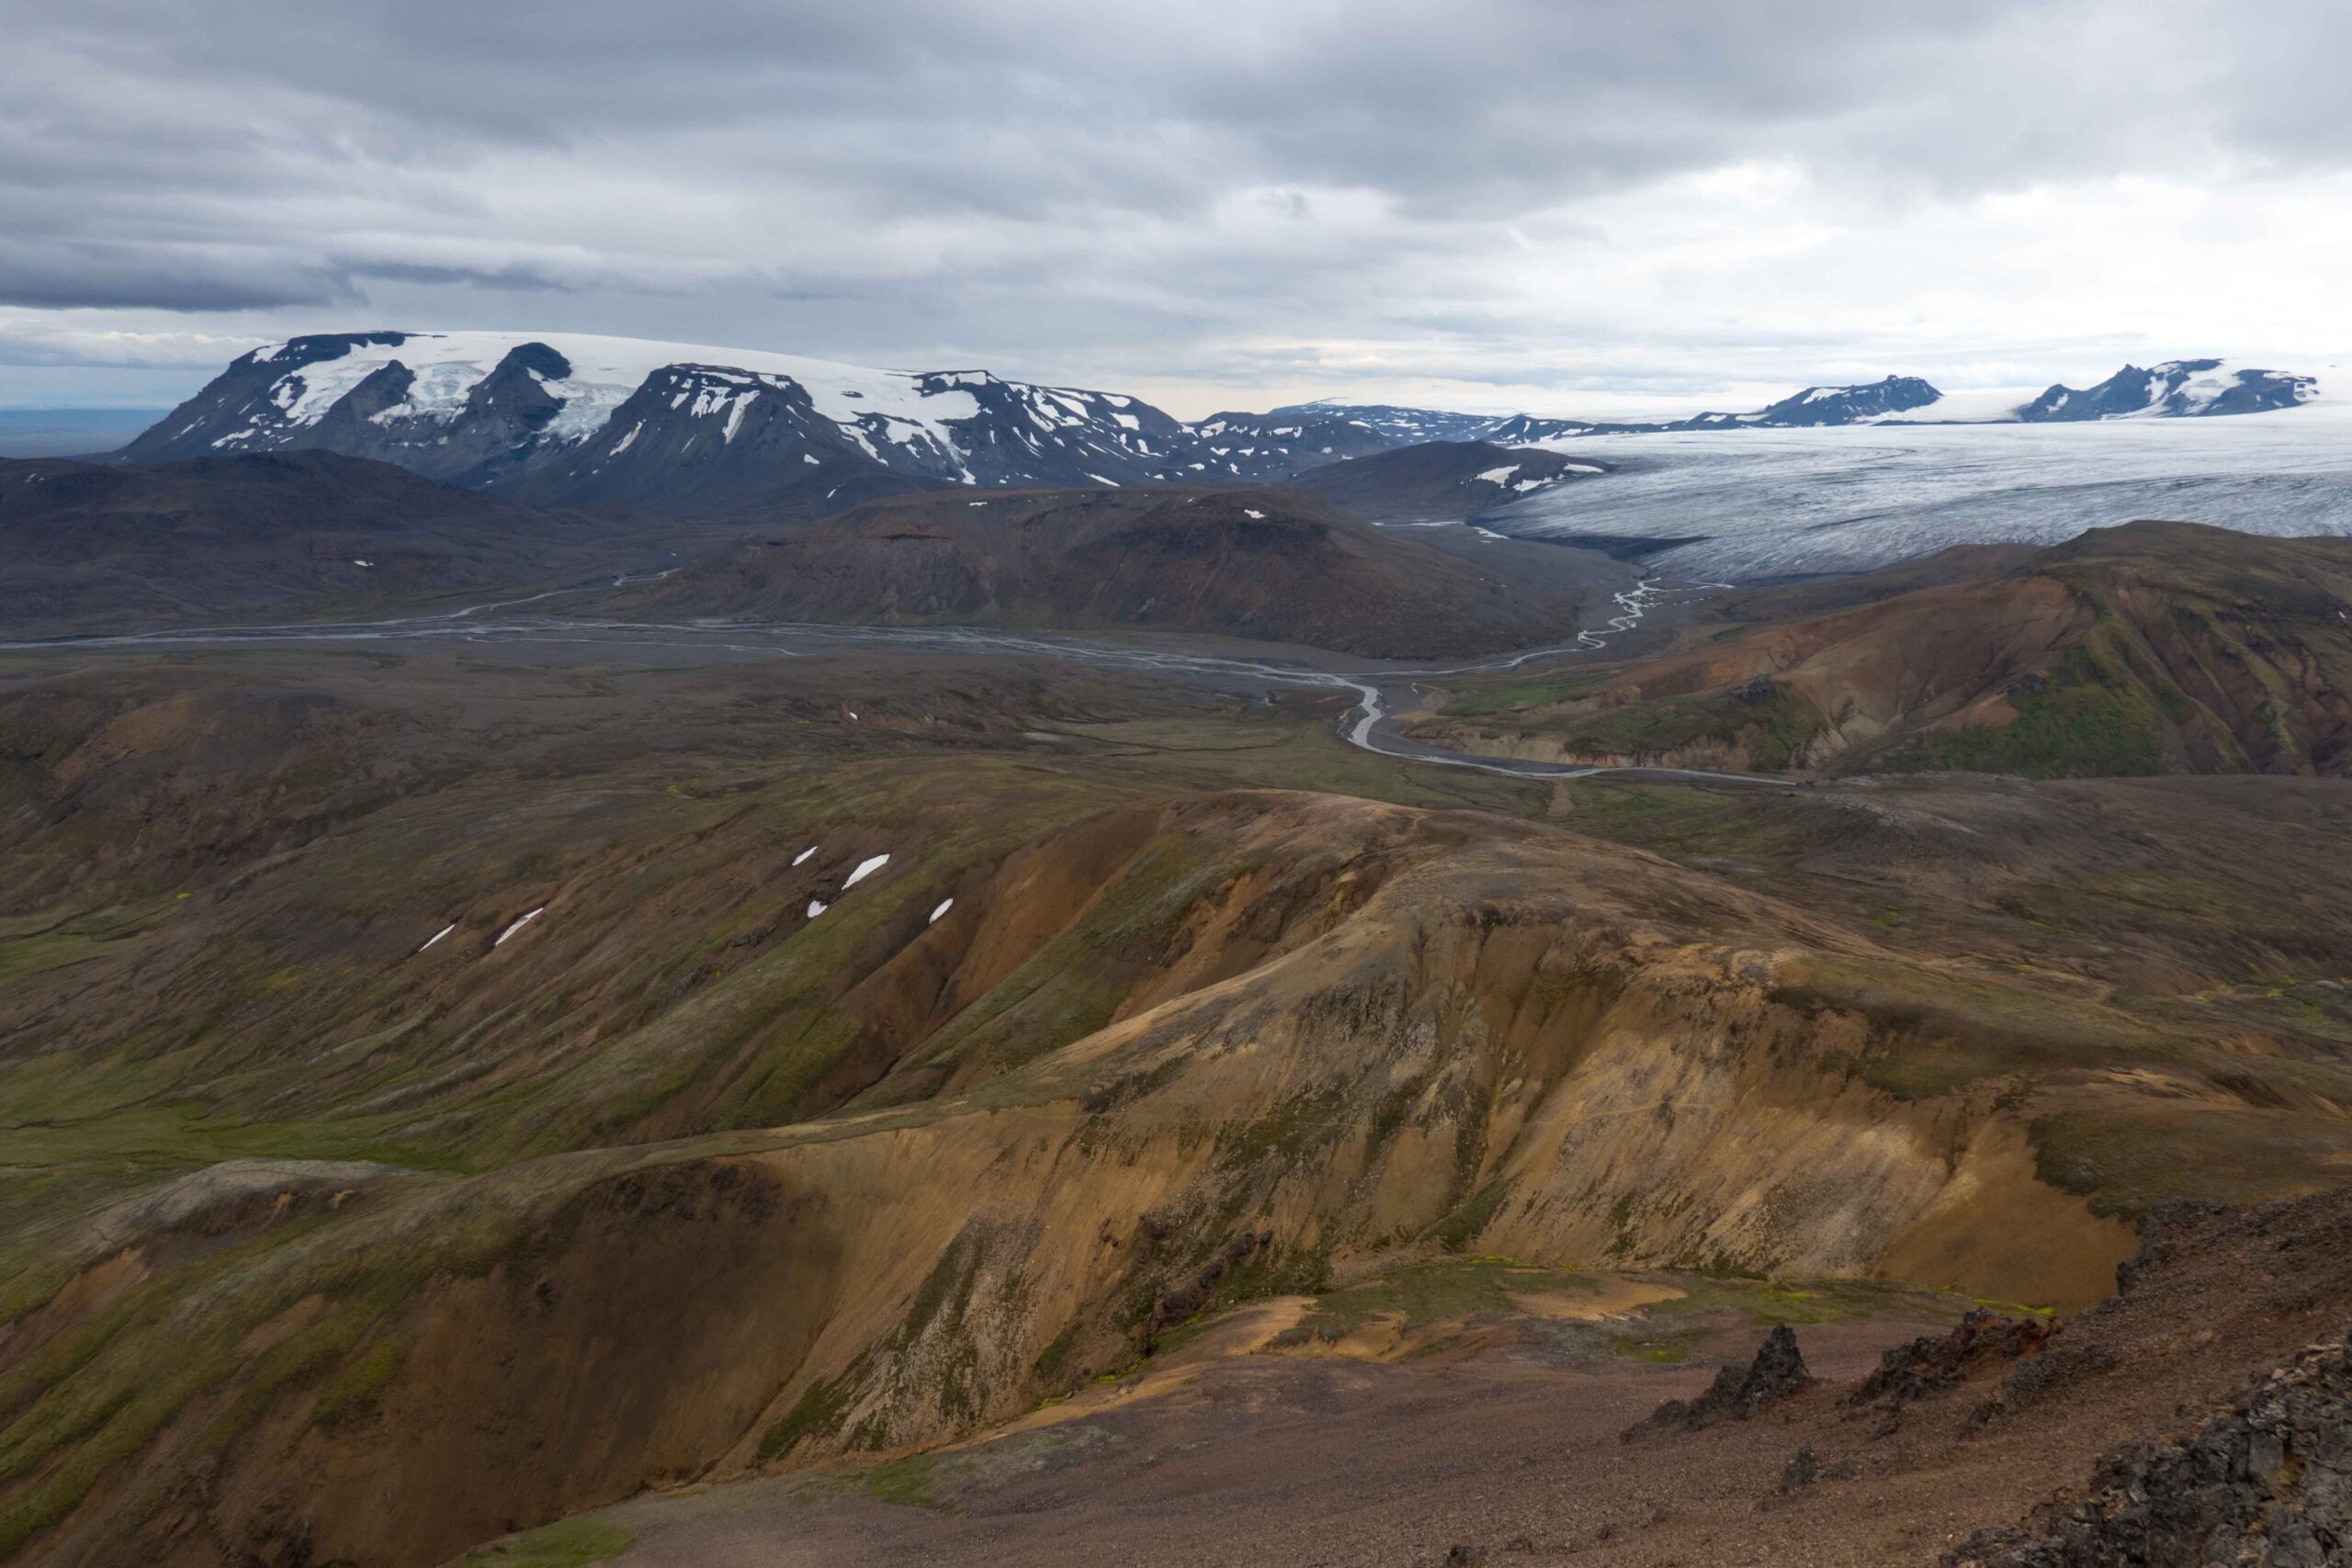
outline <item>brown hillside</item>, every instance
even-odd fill
[[[0,809],[0,1090],[10,1152],[0,1187],[0,1551],[48,1562],[432,1564],[485,1537],[664,1483],[786,1469],[951,1438],[1149,1360],[1195,1313],[1424,1257],[1849,1282],[1886,1276],[2060,1305],[2094,1298],[2156,1199],[2290,1195],[2335,1180],[2352,1146],[2335,991],[2352,916],[2341,881],[2251,869],[2344,852],[2335,795],[2297,780],[2233,780],[2252,800],[2163,784],[1903,786],[1731,796],[1468,781],[1484,810],[1232,782],[1417,784],[1340,747],[1326,706],[1243,705],[1079,672],[820,660],[717,671],[481,668],[472,653],[444,666],[321,655],[12,671]]]
[[[2057,776],[2240,772],[2346,773],[2352,760],[2352,540],[2262,538],[2188,524],[2142,523],[2091,533],[1986,576],[1981,560],[1945,563],[1958,579],[1910,589],[1922,567],[1895,568],[1892,580],[1909,590],[1880,597],[1871,580],[1740,597],[1731,610],[1743,618],[1839,593],[1854,605],[1723,631],[1697,647],[1565,686],[1464,693],[1421,732],[1450,746],[1549,758],[1654,761],[1796,772],[1961,769]]]

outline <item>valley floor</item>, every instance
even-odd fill
[[[1063,1421],[830,1482],[783,1479],[630,1504],[598,1517],[635,1537],[627,1568],[752,1568],[752,1564],[1132,1565],[1439,1563],[1458,1544],[1501,1562],[1792,1562],[1759,1551],[1754,1514],[1796,1443],[1776,1421],[1733,1448],[1668,1457],[1617,1436],[1667,1398],[1696,1395],[1720,1359],[1753,1354],[1756,1329],[1713,1327],[1690,1367],[1662,1367],[1559,1342],[1539,1321],[1487,1325],[1485,1345],[1400,1361],[1261,1355],[1208,1361],[1177,1386]],[[1922,1326],[1917,1320],[1849,1322],[1802,1331],[1809,1366],[1849,1382]],[[1880,1514],[1874,1546],[1806,1562],[1885,1562],[1871,1551],[1925,1544],[1920,1520]]]

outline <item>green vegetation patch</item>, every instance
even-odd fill
[[[590,1564],[616,1561],[634,1546],[636,1537],[627,1529],[598,1519],[582,1517],[562,1520],[473,1551],[461,1560],[461,1568],[586,1568]]]
[[[1974,771],[2044,778],[2148,775],[2164,772],[2163,724],[2154,707],[2122,675],[2103,664],[2086,643],[2077,643],[2047,676],[2030,677],[2009,689],[2007,696],[2018,716],[2011,723],[1917,732],[1874,761],[1873,766],[1885,771]]]
[[[757,1452],[762,1462],[771,1462],[785,1456],[806,1438],[830,1436],[841,1430],[855,1392],[862,1366],[854,1366],[839,1378],[814,1382],[806,1388],[791,1408],[763,1435]]]
[[[938,1490],[942,1476],[942,1462],[938,1455],[918,1454],[881,1465],[864,1473],[863,1480],[866,1490],[879,1500],[908,1506],[928,1507],[954,1511],[953,1505],[942,1497]]]
[[[2312,1171],[2341,1167],[2352,1158],[2352,1133],[2334,1115],[2292,1108],[2270,1109],[2156,1101],[2143,1111],[2089,1110],[2057,1114],[2037,1121],[2031,1128],[2041,1179],[2086,1197],[2094,1213],[2131,1218],[2168,1199],[2182,1197],[2247,1202],[2270,1201],[2309,1191]]]
[[[1744,747],[1754,768],[1780,772],[1793,766],[1826,723],[1813,704],[1783,682],[1766,680],[1710,698],[1668,698],[1636,704],[1584,720],[1569,731],[1566,743],[1581,753],[1651,757],[1708,744]]]
[[[102,957],[108,952],[109,942],[95,936],[60,931],[52,931],[0,941],[0,982],[27,979],[32,976]]]
[[[1905,1098],[1934,1098],[2012,1074],[2111,1064],[2158,1043],[2133,1021],[2086,994],[2040,985],[1991,969],[1975,972],[1816,955],[1775,989],[1774,999],[1797,1008],[1826,1005],[1859,1011],[1873,1024],[1871,1047],[1854,1059],[1851,1070],[1872,1088]]]
[[[405,1360],[406,1347],[396,1340],[379,1341],[348,1364],[323,1390],[317,1410],[317,1418],[325,1425],[345,1425],[355,1423],[372,1414],[382,1393],[389,1387]]]
[[[1799,765],[1811,744],[1827,727],[1827,720],[1811,700],[1786,683],[1761,676],[1733,689],[1706,695],[1657,697],[1603,708],[1582,704],[1571,712],[1555,714],[1539,711],[1547,704],[1570,701],[1598,687],[1607,677],[1592,676],[1582,681],[1502,689],[1446,704],[1444,717],[1521,717],[1521,737],[1552,736],[1571,754],[1652,760],[1705,746],[1744,750],[1750,766],[1766,771],[1785,771]],[[1532,699],[1524,704],[1501,700],[1515,694]]]
[[[1472,689],[1445,698],[1442,711],[1449,716],[1482,716],[1510,714],[1578,699],[1592,694],[1612,677],[1607,672],[1592,672],[1562,679]]]

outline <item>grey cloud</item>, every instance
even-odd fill
[[[1036,203],[1080,198],[1181,213],[1231,180],[1364,186],[1440,211],[1503,208],[1750,155],[1788,154],[1868,169],[1896,149],[1906,167],[1942,183],[1997,184],[2074,165],[2141,165],[2177,155],[2184,139],[2267,156],[2287,141],[2341,157],[2346,129],[2312,122],[2352,24],[2316,0],[2284,0],[2231,14],[2199,0],[1943,0],[1856,6],[1846,0],[1670,0],[1641,6],[1467,0],[1456,4],[1170,8],[907,0],[887,6],[700,5],[654,16],[634,0],[498,6],[422,0],[397,6],[340,8],[254,0],[231,28],[205,9],[143,0],[96,0],[52,46],[155,81],[248,96],[301,137],[318,115],[358,146],[428,159],[480,144],[577,150],[631,134],[726,133],[754,161],[766,150],[928,207],[943,199],[1034,212]]]
[[[197,254],[153,247],[37,241],[19,236],[0,236],[0,304],[45,309],[80,310],[132,307],[175,312],[209,312],[356,304],[362,297],[339,270],[275,256]]]
[[[347,277],[387,280],[424,286],[456,286],[501,292],[577,293],[578,286],[543,268],[518,262],[496,266],[473,266],[393,260],[357,262],[336,260],[333,269]]]
[[[635,0],[419,0],[377,7],[245,0],[233,12],[161,0],[0,1],[0,302],[40,309],[242,312],[268,332],[336,326],[352,307],[420,324],[524,324],[761,343],[901,362],[987,356],[1046,375],[1068,364],[1261,365],[1336,376],[1360,361],[1327,345],[1403,341],[1498,376],[1574,378],[1586,351],[1651,343],[1665,365],[1702,351],[1786,362],[1856,341],[1850,324],[1792,327],[1804,308],[1638,299],[1616,310],[1540,295],[1505,263],[1519,250],[1600,273],[1623,262],[1625,222],[1597,214],[1686,178],[1745,165],[1786,167],[1840,208],[1824,229],[2068,178],[2345,167],[2352,118],[2329,113],[2352,22],[2334,0],[2223,7],[2202,0],[1460,0],[1103,6],[1097,0],[901,0],[883,6],[718,0],[662,10]],[[1782,286],[1802,263],[1759,270]]]

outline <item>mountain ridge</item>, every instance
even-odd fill
[[[2205,358],[2127,367],[2087,389],[2056,386],[2018,403],[1988,404],[1983,394],[1947,394],[1917,376],[1806,389],[1756,410],[1650,422],[1476,415],[1383,404],[1311,403],[1185,423],[1131,395],[1008,380],[985,370],[888,371],[771,353],[583,334],[375,331],[305,335],[249,352],[114,457],[131,465],[259,451],[318,449],[390,461],[432,478],[539,503],[665,513],[707,513],[752,504],[795,507],[809,516],[887,493],[938,488],[1279,482],[1317,467],[1427,443],[1475,440],[1516,446],[1597,435],[1894,423],[2061,423],[2109,419],[2212,417],[2291,409],[2321,397],[2316,378]]]

